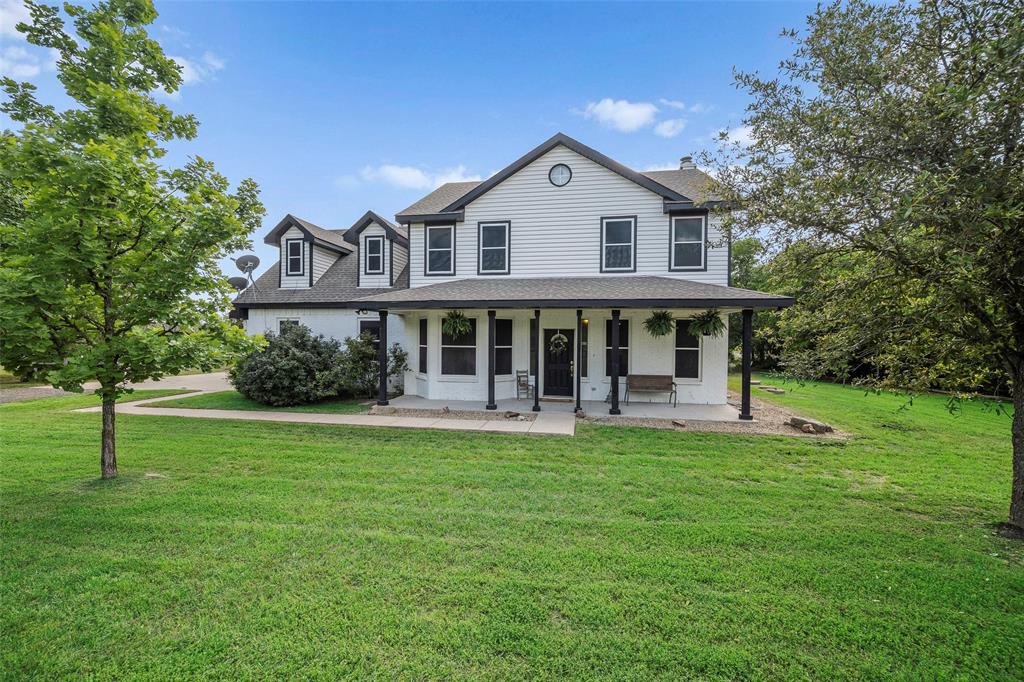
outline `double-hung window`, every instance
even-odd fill
[[[384,238],[379,236],[365,237],[365,267],[364,274],[384,274],[383,253]]]
[[[671,235],[670,270],[699,270],[705,268],[706,218],[702,216],[688,216],[684,217],[673,217],[671,221]]]
[[[478,274],[509,274],[510,250],[509,246],[510,238],[510,222],[481,222],[478,226],[478,241],[479,245],[478,264]]]
[[[298,319],[290,318],[284,318],[278,320],[278,333],[280,334],[285,332],[288,328],[296,327],[300,324]]]
[[[374,350],[378,352],[380,343],[380,320],[359,320],[359,332],[361,337],[364,334],[368,334],[372,337]]]
[[[619,325],[619,376],[627,376],[629,363],[629,320],[620,319]],[[611,376],[612,340],[612,319],[606,320],[605,343],[605,376]]]
[[[476,366],[477,320],[470,317],[470,331],[466,334],[457,337],[447,334],[442,329],[441,350],[441,375],[472,376],[476,374]]]
[[[426,252],[425,275],[455,275],[455,262],[454,225],[448,225],[444,226],[426,226],[425,231]]]
[[[495,375],[512,375],[512,369],[513,323],[511,319],[495,319]]]
[[[681,378],[698,379],[700,375],[700,337],[691,333],[689,329],[690,323],[685,320],[678,320],[676,324],[675,341],[675,364],[674,377]]]
[[[636,268],[636,216],[627,217],[607,217],[601,219],[601,272],[634,272]]]
[[[426,374],[428,369],[427,361],[428,343],[428,322],[427,318],[421,318],[419,321],[418,359],[418,369],[419,373]]]
[[[296,275],[300,276],[305,274],[305,268],[303,254],[303,239],[288,239],[285,244],[286,252],[286,274],[290,276]]]

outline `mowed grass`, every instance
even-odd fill
[[[266,405],[249,399],[234,390],[226,390],[155,403],[149,407],[162,407],[208,409],[227,409],[316,413],[363,413],[369,410],[369,399],[344,399],[324,401],[316,404],[283,407]]]
[[[426,678],[803,679],[1011,679],[1024,677],[1024,544],[996,536],[990,525],[1006,518],[1010,465],[1009,418],[973,407],[950,418],[940,398],[924,398],[900,412],[901,400],[829,385],[806,385],[778,399],[857,435],[844,442],[581,426],[576,438],[353,428],[125,415],[118,418],[120,479],[97,481],[99,415],[67,412],[95,399],[74,397],[0,406],[3,449],[0,623],[0,668],[7,679]]]

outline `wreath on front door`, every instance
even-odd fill
[[[549,342],[549,349],[552,353],[559,354],[565,351],[568,345],[568,338],[560,332],[558,332],[552,336]]]

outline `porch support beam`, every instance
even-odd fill
[[[387,358],[388,346],[387,325],[388,311],[384,310],[379,310],[379,342],[378,353],[379,375],[379,384],[377,405],[384,406],[388,405],[387,392],[388,367]]]
[[[744,420],[752,420],[751,409],[751,396],[750,392],[752,348],[752,325],[753,309],[743,309],[742,314],[742,375],[741,408],[739,419]]]
[[[611,350],[610,373],[610,398],[611,406],[609,410],[609,415],[617,415],[621,414],[619,407],[619,377],[620,369],[619,365],[620,323],[620,310],[614,308],[611,312]]]
[[[576,395],[575,407],[576,411],[581,411],[581,376],[582,354],[582,309],[576,309],[576,357],[573,369],[575,380],[575,397]]]
[[[495,391],[495,368],[496,356],[495,347],[496,325],[496,311],[492,309],[487,311],[488,319],[488,401],[486,405],[486,410],[496,410]]]
[[[540,317],[541,313],[540,309],[535,309],[534,314],[535,325],[534,326],[534,364],[536,368],[534,391],[534,404],[531,411],[538,412],[541,410],[539,402],[539,394],[541,367],[540,359],[541,355],[540,349],[542,336],[540,325]]]

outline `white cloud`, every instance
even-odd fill
[[[0,0],[0,35],[7,35],[12,37],[23,38],[24,34],[17,31],[16,26],[19,22],[31,23],[31,14],[21,0]]]
[[[714,108],[710,105],[698,102],[694,104],[689,107],[689,112],[697,114],[708,113]]]
[[[601,124],[619,131],[629,133],[651,125],[659,109],[654,104],[647,102],[630,102],[626,100],[614,100],[610,98],[605,98],[597,102],[589,102],[582,113],[585,118],[597,120]]]
[[[753,141],[753,132],[751,126],[741,126],[730,130],[728,129],[722,129],[719,134],[725,134],[727,142],[732,144],[736,144],[740,146],[749,146]]]
[[[662,98],[658,101],[661,105],[676,109],[683,110],[687,107],[684,102],[676,100],[671,100]]]
[[[469,173],[464,165],[440,170],[434,174],[416,167],[391,164],[385,164],[378,166],[367,166],[362,169],[359,174],[362,180],[369,182],[382,182],[399,188],[425,190],[431,190],[447,182],[478,181],[482,179],[480,175]],[[340,182],[348,187],[352,187],[351,180],[352,176],[341,176]]]
[[[15,79],[32,79],[42,71],[42,63],[38,56],[32,54],[24,48],[19,46],[9,46],[0,51],[0,73]]]
[[[218,71],[222,70],[225,66],[224,60],[208,50],[203,54],[201,59],[197,60],[179,56],[169,55],[181,68],[182,82],[183,86],[199,83],[209,79]]]
[[[668,138],[672,138],[678,136],[684,129],[687,123],[685,119],[679,118],[674,119],[669,119],[659,122],[654,129],[655,134],[661,137]]]

